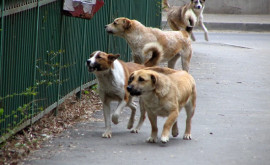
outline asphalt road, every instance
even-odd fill
[[[176,164],[205,165],[268,165],[270,161],[270,118],[270,33],[209,33],[210,42],[204,42],[202,33],[195,33],[197,41],[193,43],[193,47],[194,53],[191,61],[190,72],[196,80],[198,93],[197,106],[193,119],[192,130],[192,141],[187,141],[182,139],[185,126],[185,111],[181,112],[178,122],[180,135],[176,138],[171,137],[169,142],[166,145],[159,142],[155,144],[150,144],[145,142],[149,135],[151,130],[149,122],[147,118],[141,130],[138,134],[132,134],[126,128],[129,109],[125,109],[118,125],[113,125],[113,134],[111,139],[105,139],[100,137],[104,129],[104,122],[98,122],[80,123],[73,128],[66,131],[58,138],[53,139],[47,142],[42,149],[30,155],[24,164],[36,164],[40,165],[55,164],[60,165],[78,164],[105,165],[109,164],[126,165],[141,165],[145,164],[150,165]],[[159,117],[158,121],[159,131],[159,138],[165,119]],[[96,116],[102,118],[102,112],[97,112]]]

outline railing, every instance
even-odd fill
[[[36,121],[44,115],[54,109],[65,100],[67,96],[77,92],[95,83],[94,79],[94,75],[88,73],[85,66],[85,61],[90,53],[97,50],[121,54],[121,59],[127,61],[131,61],[130,50],[126,42],[120,38],[107,35],[104,29],[105,25],[111,22],[114,18],[122,16],[138,20],[148,26],[159,27],[161,20],[161,5],[160,0],[105,0],[105,4],[95,16],[91,20],[87,20],[65,16],[61,14],[63,4],[63,0],[1,0],[1,4],[0,53],[0,124],[1,128],[0,133],[1,143],[13,134]]]

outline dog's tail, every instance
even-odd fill
[[[187,10],[187,12],[185,14],[185,18],[186,24],[187,26],[185,30],[189,33],[191,33],[193,29],[193,27],[195,27],[196,22],[197,24],[197,18],[193,11],[191,10]]]
[[[171,7],[170,6],[168,2],[168,0],[163,0],[163,8],[165,11],[169,11],[167,10]]]
[[[150,58],[143,64],[147,67],[155,66],[155,65],[159,64],[162,60],[164,52],[163,51],[163,47],[157,42],[153,42],[146,44],[143,49],[142,52],[142,53],[144,57],[149,57],[150,55]]]

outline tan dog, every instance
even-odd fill
[[[168,23],[172,30],[178,31],[178,30],[182,29],[186,29],[187,26],[191,26],[193,27],[197,25],[198,24],[203,28],[205,36],[205,40],[208,41],[208,31],[203,22],[203,12],[205,5],[205,0],[189,0],[191,1],[187,4],[183,6],[179,7],[170,7],[167,1],[168,0],[163,0],[163,4],[165,8],[168,12],[167,15],[167,19]],[[194,35],[191,31],[191,36],[192,40],[196,40]]]
[[[178,135],[177,119],[181,109],[184,107],[186,111],[187,116],[186,123],[186,129],[183,138],[187,140],[191,140],[191,119],[194,113],[196,105],[196,92],[195,81],[192,76],[185,71],[177,71],[172,69],[166,68],[154,67],[150,67],[133,72],[130,76],[128,85],[127,89],[132,96],[139,96],[148,115],[148,117],[152,126],[152,132],[150,136],[147,141],[152,143],[157,142],[157,135],[158,131],[157,124],[157,116],[168,117],[164,125],[161,137],[161,142],[165,143],[169,141],[169,134],[172,128],[172,136],[175,137]]]
[[[182,68],[187,71],[189,70],[189,65],[192,54],[192,50],[191,43],[189,37],[189,32],[191,32],[192,28],[188,27],[183,31],[163,31],[157,28],[146,27],[139,22],[135,20],[131,20],[127,18],[122,17],[114,20],[112,23],[105,26],[107,33],[115,35],[121,37],[125,39],[129,45],[132,51],[132,55],[135,63],[144,64],[147,66],[153,66],[158,64],[163,61],[168,61],[168,67],[174,68],[176,63],[177,59],[181,57],[182,64]]]
[[[144,68],[144,66],[139,64],[131,63],[126,63],[122,61],[117,59],[120,55],[109,54],[100,51],[96,51],[91,54],[89,59],[87,61],[88,72],[93,72],[96,76],[98,81],[99,87],[99,93],[101,100],[103,104],[103,111],[106,129],[102,136],[102,137],[107,138],[111,138],[111,127],[110,116],[111,112],[110,103],[112,101],[118,101],[119,103],[117,108],[114,112],[112,116],[112,120],[114,124],[118,124],[118,119],[121,112],[125,106],[128,106],[132,111],[128,124],[127,128],[130,129],[133,127],[134,119],[136,111],[136,107],[134,102],[133,102],[132,98],[126,89],[128,82],[129,75],[134,71],[140,69]],[[139,122],[137,126],[133,131],[137,133],[143,123],[146,114],[142,114]]]

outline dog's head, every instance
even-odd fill
[[[159,95],[163,96],[167,94],[169,90],[168,86],[167,85],[167,79],[162,78],[158,73],[152,70],[141,69],[134,72],[130,75],[128,83],[127,90],[132,96],[139,96],[144,95],[151,94],[154,92]]]
[[[121,55],[115,54],[117,55],[112,54],[108,54],[104,52],[98,51],[96,51],[92,53],[89,58],[86,62],[87,67],[89,72],[100,71],[104,71],[109,69],[113,67],[113,62]]]
[[[202,10],[203,9],[205,4],[205,0],[191,0],[191,3],[193,8],[198,10]]]
[[[105,26],[105,29],[107,33],[117,35],[121,35],[125,33],[126,31],[130,29],[132,22],[130,19],[123,17],[119,17],[121,18],[116,18],[113,22]]]
[[[141,70],[136,71],[131,74],[129,78],[127,89],[128,92],[133,96],[139,96],[152,91],[155,89],[156,79],[155,75],[151,72],[153,71],[145,70],[141,69]]]

